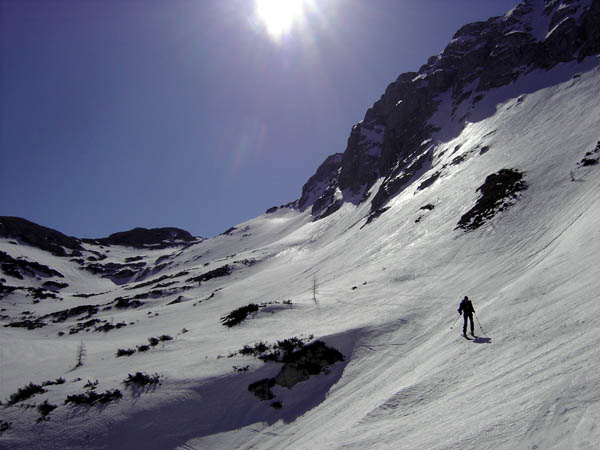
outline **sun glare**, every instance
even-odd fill
[[[256,9],[256,13],[258,17],[264,24],[269,34],[276,39],[280,39],[282,35],[289,31],[294,23],[301,18],[304,12],[305,0],[255,0]]]

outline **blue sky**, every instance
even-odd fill
[[[0,0],[0,215],[19,216],[78,237],[100,237],[135,227],[175,226],[209,238],[272,207],[299,198],[302,186],[329,154],[343,151],[351,128],[400,73],[418,70],[428,57],[441,51],[462,24],[503,14],[519,2],[513,0],[316,0],[288,32],[275,40],[257,16],[254,0],[103,0]]]

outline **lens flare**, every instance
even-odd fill
[[[269,34],[276,39],[280,39],[282,35],[289,31],[294,23],[301,18],[304,12],[304,0],[256,0],[255,3],[257,16],[264,24]]]

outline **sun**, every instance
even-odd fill
[[[255,0],[255,8],[257,16],[264,24],[269,34],[275,39],[279,39],[292,28],[294,22],[302,18],[305,7],[305,0]]]

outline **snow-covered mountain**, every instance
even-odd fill
[[[76,239],[16,218],[0,218],[0,400],[1,448],[278,449],[473,449],[596,448],[600,439],[600,314],[599,293],[600,215],[600,1],[593,0],[524,1],[503,17],[462,27],[445,50],[415,73],[401,75],[352,130],[345,152],[330,156],[303,188],[301,198],[206,240],[176,229],[134,230],[102,239]],[[457,304],[467,294],[475,304],[477,339],[464,340]]]

